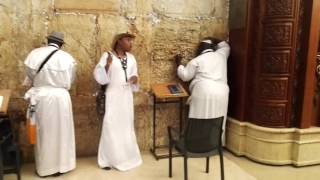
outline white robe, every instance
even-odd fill
[[[228,107],[229,87],[227,81],[227,59],[229,55],[230,51],[230,47],[227,43],[223,41],[218,44],[218,48],[215,52],[208,50],[210,52],[204,52],[200,55],[190,61],[185,67],[181,65],[178,68],[177,72],[179,77],[184,81],[189,81],[193,79],[191,83],[189,88],[191,92],[191,96],[189,97],[188,101],[190,105],[189,114],[189,118],[193,118],[206,119],[219,117],[224,116],[223,129],[224,131],[225,127]],[[225,138],[223,132],[223,144]]]
[[[132,91],[137,90],[137,85],[128,84],[125,80],[125,74],[120,61],[114,54],[112,63],[109,68],[108,72],[105,71],[106,60],[108,56],[108,53],[104,53],[101,58],[99,63],[96,66],[94,72],[94,77],[99,84],[108,84],[106,91],[106,98],[105,113],[98,151],[98,164],[101,168],[110,167],[123,171],[129,170],[140,165],[142,161],[134,129],[134,116],[133,95]],[[128,79],[133,76],[138,76],[137,71],[137,66],[136,61],[133,55],[127,52],[127,75]]]
[[[61,50],[57,51],[48,61],[41,71],[36,76],[36,72],[43,60],[57,47],[48,46],[35,49],[29,54],[24,63],[26,67],[27,77],[25,82],[29,81],[33,82],[33,87],[26,92],[25,99],[29,100],[30,104],[35,105],[35,120],[37,128],[37,133],[35,149],[36,171],[41,176],[47,176],[58,172],[63,173],[70,171],[76,167],[75,141],[74,132],[74,126],[71,99],[68,91],[75,77],[75,73],[76,63],[72,56]]]

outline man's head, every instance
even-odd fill
[[[47,38],[48,40],[48,44],[52,43],[57,44],[60,48],[64,43],[64,34],[60,32],[52,31],[54,32],[51,32]]]
[[[199,43],[198,48],[196,54],[197,56],[201,54],[204,50],[211,49],[214,51],[216,50],[216,48],[217,44],[221,41],[215,38],[209,37],[207,37],[205,38]]]
[[[114,39],[114,43],[113,48],[114,50],[118,48],[121,48],[123,51],[128,52],[130,51],[132,47],[133,41],[135,37],[133,34],[126,33],[123,33],[116,35]]]

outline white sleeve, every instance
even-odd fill
[[[74,61],[73,65],[72,63],[71,72],[71,83],[73,83],[76,77],[76,71],[77,63]]]
[[[197,67],[197,63],[194,58],[193,60],[190,61],[186,66],[185,68],[183,65],[179,65],[178,70],[177,68],[177,73],[180,79],[184,81],[189,81],[195,76]]]
[[[137,76],[138,78],[138,71],[136,59],[133,57],[133,61],[134,60],[131,72],[131,76]]]
[[[110,68],[112,65],[112,64],[110,65],[109,70],[107,73],[105,69],[105,68],[107,57],[108,59],[108,53],[104,53],[101,57],[99,62],[96,66],[94,70],[94,77],[97,82],[102,85],[108,84],[110,82]]]
[[[133,67],[132,65],[131,69],[132,67],[131,72],[129,79],[130,79],[130,77],[134,76],[138,77],[138,71],[136,59],[135,60],[134,56],[132,56],[134,61],[133,62]],[[139,80],[137,84],[131,84],[131,87],[133,92],[138,92],[139,90],[139,86],[140,88],[139,84]]]
[[[36,71],[28,67],[25,68],[26,76],[24,80],[22,85],[25,86],[32,86],[34,77],[35,77]]]
[[[27,87],[31,87],[33,82],[28,76],[26,76],[22,84],[22,85]]]
[[[230,53],[230,47],[228,43],[224,41],[220,42],[217,46],[217,50],[215,52],[222,54],[225,58],[229,58],[228,57]]]

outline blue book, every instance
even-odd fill
[[[174,84],[175,85],[169,85],[167,86],[171,94],[177,94],[182,93],[181,88],[180,90],[179,86]]]

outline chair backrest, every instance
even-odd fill
[[[12,133],[10,121],[8,120],[0,119],[0,140],[5,137]]]
[[[184,134],[185,138],[185,145],[186,151],[196,153],[203,153],[211,151],[216,149],[219,147],[221,147],[221,143],[222,127],[224,117],[217,117],[219,118],[205,119],[199,119],[189,118],[188,123]]]

